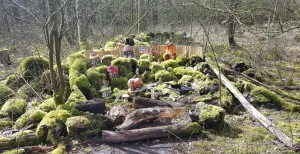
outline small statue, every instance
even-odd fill
[[[102,93],[102,97],[105,98],[109,98],[111,96],[112,92],[110,87],[108,87],[108,81],[104,79],[102,81],[103,85],[100,91]]]
[[[93,67],[95,67],[99,65],[101,61],[99,55],[96,53],[91,53],[89,59]]]
[[[111,79],[119,76],[119,70],[117,66],[109,66],[107,69],[107,71],[109,75],[109,79]]]
[[[139,89],[143,86],[143,83],[141,79],[136,76],[134,76],[134,77],[128,80],[128,89],[129,87],[128,91],[131,92],[132,92]]]
[[[139,69],[137,67],[135,71],[136,76],[140,75],[139,74]]]

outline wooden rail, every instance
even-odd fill
[[[284,144],[289,147],[293,148],[294,143],[293,140],[284,133],[274,124],[267,118],[252,106],[237,89],[232,85],[228,79],[213,66],[211,61],[208,60],[208,64],[210,67],[219,78],[221,78],[222,83],[228,88],[231,92],[241,103],[246,109],[249,112],[266,128],[272,133]]]

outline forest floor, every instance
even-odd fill
[[[146,153],[204,153],[293,153],[279,141],[252,116],[246,111],[244,111],[242,106],[239,105],[237,114],[227,114],[225,118],[226,124],[225,128],[219,131],[213,130],[205,130],[201,135],[197,135],[182,137],[170,136],[170,138],[159,139],[132,143],[118,144],[106,144],[102,142],[101,138],[96,138],[84,141],[73,140],[72,153],[131,153],[135,154]],[[253,63],[257,68],[270,70],[284,76],[288,76],[292,75],[296,83],[300,84],[300,43],[293,41],[294,34],[300,32],[295,30],[284,34],[280,37],[277,50],[279,53],[284,55],[284,60],[280,60],[278,64],[275,58],[274,61],[269,61],[262,64],[258,63]],[[287,134],[298,142],[300,141],[300,113],[295,113],[282,110],[272,109],[262,106],[256,106],[257,109],[279,127]],[[254,59],[265,53],[252,53],[255,50],[262,49],[262,52],[266,51],[265,48],[272,49],[277,42],[273,42],[263,41],[266,43],[258,43],[262,37],[254,35],[248,32],[242,32],[237,34],[238,43],[246,47],[249,52],[244,55]],[[212,35],[213,43],[225,44],[226,34],[223,29],[211,30],[215,32]],[[14,64],[11,66],[0,66],[0,76],[3,78],[17,69],[18,64]],[[200,33],[197,37],[201,40],[204,35]],[[286,50],[281,50],[279,45],[284,46]],[[294,91],[294,93],[299,94],[299,91]]]

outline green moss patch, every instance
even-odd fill
[[[49,112],[55,110],[56,109],[56,105],[53,99],[54,98],[50,98],[46,100],[44,102],[38,106],[41,110],[45,112]]]
[[[13,89],[16,90],[20,88],[25,82],[24,81],[20,76],[21,75],[19,75],[15,73],[16,74],[12,74],[8,76],[4,82],[4,85],[8,86],[8,87]],[[1,103],[1,99],[0,101]],[[0,89],[1,90],[1,87]],[[1,92],[0,93],[2,94]]]
[[[15,150],[6,151],[2,154],[25,154],[25,149],[13,149]]]
[[[3,118],[5,119],[0,119],[0,130],[3,128],[11,127],[13,123],[13,121],[12,120],[8,118]]]
[[[189,85],[190,85],[193,80],[193,77],[189,75],[184,75],[178,82],[178,84]]]
[[[39,77],[45,70],[49,69],[49,62],[46,58],[37,56],[31,56],[26,58],[25,58],[20,65],[19,70],[19,71],[23,76],[26,80],[33,80],[35,78]]]
[[[22,115],[25,111],[26,105],[27,107],[27,102],[25,100],[17,98],[13,99],[9,99],[3,106],[2,105],[1,112],[8,114],[11,118],[12,116],[14,117],[18,117]]]
[[[300,136],[294,134],[299,134],[300,132],[300,124],[297,122],[289,122],[291,123],[285,122],[280,122],[277,124],[279,128],[281,128],[284,132],[285,133],[289,135],[295,142],[300,143]]]
[[[225,122],[225,110],[220,107],[211,105],[201,104],[202,108],[199,117],[199,123],[205,127],[206,128],[213,128],[211,129],[218,128],[222,128],[224,126]]]
[[[15,94],[13,90],[8,87],[4,85],[0,84],[0,109],[8,99],[12,98]]]
[[[174,71],[175,75],[179,78],[182,78],[183,75],[189,75],[196,79],[198,79],[205,80],[206,78],[206,77],[203,73],[195,71],[190,67],[186,68],[182,67],[177,67],[179,68],[175,68]]]
[[[127,84],[128,82],[128,78],[124,77],[119,77],[121,78],[115,78],[111,79],[110,86],[113,88],[123,89],[127,89],[128,88]]]
[[[150,66],[151,73],[155,73],[161,70],[164,70],[164,66],[161,64],[157,62],[152,62],[151,61]]]
[[[141,59],[139,60],[138,61],[138,66],[140,73],[144,73],[146,71],[150,71],[149,66],[150,68],[150,61],[147,59]]]
[[[85,101],[87,100],[85,96],[84,95],[77,86],[73,86],[73,90],[72,92],[67,100],[66,104],[71,104],[75,105],[80,102]]]
[[[87,58],[82,54],[83,53],[77,52],[75,53],[74,53],[69,56],[68,57],[66,61],[66,64],[69,66],[71,66],[76,60],[81,59],[83,60]]]
[[[66,150],[66,146],[64,144],[60,144],[50,153],[53,154],[67,154]]]
[[[14,125],[14,128],[20,129],[25,127],[31,124],[38,123],[41,121],[46,114],[46,112],[40,110],[36,110],[32,109],[34,110],[29,110],[23,114],[23,115],[18,118]]]
[[[186,66],[186,65],[189,61],[188,57],[184,55],[180,55],[176,57],[176,59],[177,63],[181,66]]]
[[[101,60],[104,65],[109,66],[110,66],[112,61],[116,59],[117,58],[113,55],[106,55],[102,57]]]
[[[161,79],[163,82],[173,81],[177,81],[178,80],[176,76],[174,74],[169,72],[165,70],[160,70],[162,71],[158,71],[155,75],[155,80],[158,81]]]
[[[130,60],[128,58],[120,57],[116,59],[111,62],[111,65],[114,66],[118,66],[119,70],[119,75],[124,76],[128,75],[127,74],[132,72],[132,68]]]
[[[170,59],[165,61],[164,60],[163,64],[165,68],[170,68],[168,67],[174,68],[179,67],[179,65],[177,61],[172,59]]]

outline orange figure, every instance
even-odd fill
[[[171,59],[171,58],[175,60],[176,58],[176,47],[171,43],[173,42],[169,42],[168,41],[167,46],[165,50],[165,53],[163,57],[165,61],[166,60]]]
[[[135,76],[136,77],[134,77],[130,79],[129,78],[128,85],[129,89],[127,90],[130,92],[134,91],[140,88],[141,86],[142,88],[143,83],[141,79]]]

